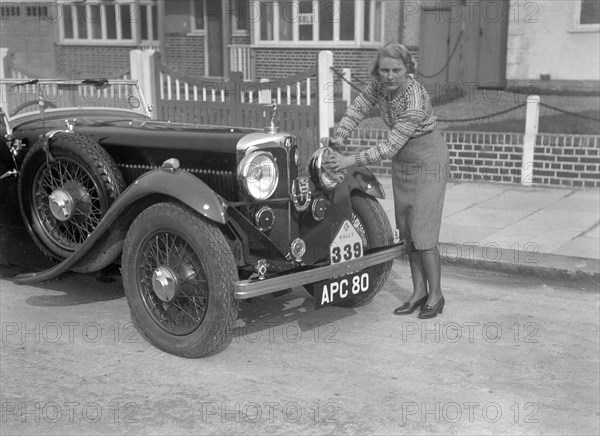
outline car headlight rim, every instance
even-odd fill
[[[336,181],[330,178],[327,172],[322,168],[323,160],[326,154],[332,150],[327,147],[322,147],[315,151],[312,156],[309,165],[311,177],[314,183],[321,188],[325,190],[332,190],[336,188],[342,181]]]
[[[264,151],[260,152],[253,152],[244,157],[238,166],[238,178],[245,194],[256,200],[266,200],[272,196],[276,190],[279,182],[279,170],[276,161],[271,153]]]

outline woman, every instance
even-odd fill
[[[387,139],[376,146],[355,155],[347,156],[331,152],[325,166],[328,170],[341,171],[353,165],[362,166],[392,158],[392,176],[396,223],[401,238],[406,240],[410,247],[409,258],[413,284],[413,293],[409,300],[393,312],[398,315],[410,314],[420,307],[419,318],[433,318],[443,311],[445,302],[441,289],[441,270],[438,243],[446,184],[444,172],[448,164],[448,147],[437,129],[430,99],[424,87],[413,78],[415,63],[406,47],[398,43],[389,43],[379,51],[371,72],[373,79],[351,105],[340,122],[332,142],[341,144],[374,106],[378,105],[383,120],[390,129]]]

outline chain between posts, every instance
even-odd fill
[[[511,108],[494,113],[486,115],[471,118],[455,119],[451,120],[449,119],[445,119],[437,118],[437,121],[442,122],[450,122],[448,123],[457,122],[464,122],[477,121],[490,118],[508,113],[516,110],[522,107],[526,106],[526,103],[522,103],[518,105]]]
[[[600,118],[596,118],[585,115],[572,112],[552,106],[552,105],[545,104],[540,102],[539,105],[543,107],[563,113],[569,115],[576,117],[582,118],[594,121],[600,121]]]
[[[330,67],[334,74],[340,79],[348,84],[354,89],[358,91],[359,93],[363,91],[356,85],[346,79],[343,73],[341,73],[334,68],[335,67]],[[366,84],[364,81],[358,80],[362,84]]]
[[[457,122],[464,122],[477,121],[490,118],[508,113],[516,110],[527,105],[526,103],[522,103],[511,108],[494,113],[471,118],[453,119],[445,119],[437,118],[437,121],[450,123]],[[562,109],[543,103],[538,103],[543,107],[576,117],[577,117],[594,121],[600,121],[600,119]],[[336,70],[335,68],[331,67],[331,69],[339,79],[349,84],[354,89],[359,92],[363,91],[359,87],[345,78],[343,74]],[[367,84],[363,80],[358,79],[356,80],[362,84]]]

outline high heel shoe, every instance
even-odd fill
[[[420,307],[422,307],[425,303],[427,301],[428,297],[426,294],[424,297],[418,300],[411,304],[411,303],[407,302],[403,304],[399,307],[395,309],[393,313],[396,315],[400,315],[411,314],[415,310]]]
[[[435,318],[437,315],[442,313],[445,303],[444,296],[433,306],[425,304],[423,307],[422,305],[418,318],[423,319]]]

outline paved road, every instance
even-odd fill
[[[267,303],[242,304],[236,331],[222,350],[208,358],[188,360],[166,354],[147,344],[132,328],[121,282],[101,283],[91,276],[71,274],[61,280],[34,287],[14,285],[9,279],[18,270],[4,266],[0,281],[0,313],[2,329],[0,361],[1,434],[285,434],[599,434],[599,383],[598,284],[581,282],[557,283],[531,278],[446,266],[443,284],[448,302],[443,316],[424,322],[414,316],[396,317],[390,313],[409,294],[410,278],[407,264],[398,259],[388,283],[372,304],[359,309],[329,308],[314,312],[311,301],[302,289]]]

